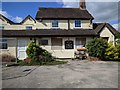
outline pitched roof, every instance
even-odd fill
[[[4,18],[9,24],[16,24],[14,22],[7,18],[1,14],[0,13],[0,18]]]
[[[35,23],[36,21],[32,18],[33,17],[29,15],[21,22],[19,23],[23,24],[27,19],[31,18]]]
[[[47,29],[48,30],[44,29],[41,29],[37,30],[3,30],[2,33],[3,36],[7,37],[11,36],[9,37],[22,37],[22,36],[26,37],[31,36],[35,37],[39,36],[40,37],[45,36],[49,37],[50,36],[95,36],[98,34],[94,34],[96,33],[92,30],[85,29],[77,30],[79,29],[73,30],[65,30],[59,29],[55,30]]]
[[[95,32],[99,34],[103,29],[103,28],[107,27],[111,32],[113,35],[116,35],[117,32],[115,28],[114,28],[108,23],[96,23],[92,25],[96,26],[94,28]]]
[[[86,10],[82,10],[79,8],[39,8],[39,9],[36,15],[36,19],[94,19],[92,15]]]

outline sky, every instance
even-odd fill
[[[68,2],[71,0],[52,0],[52,2],[47,2],[47,0],[41,0],[40,2],[36,1],[38,2],[15,2],[15,0],[12,2],[2,2],[2,7],[0,9],[0,14],[1,14],[13,21],[19,23],[17,22],[21,22],[26,16],[31,15],[34,19],[35,17],[35,16],[39,7],[44,7],[61,8],[79,8],[79,2],[74,0],[74,2]],[[87,9],[93,16],[94,17],[94,21],[92,22],[97,23],[105,23],[103,22],[109,23],[118,30],[118,27],[120,27],[120,19],[118,14],[119,14],[118,10],[120,5],[120,2],[118,5],[118,1],[120,0],[116,0],[116,2],[111,2],[113,1],[107,2],[88,2],[88,0],[86,0],[87,4],[86,2]]]

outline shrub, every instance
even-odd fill
[[[36,44],[35,42],[31,42],[28,46],[27,50],[26,51],[28,57],[31,58],[33,59],[31,60],[36,60],[34,61],[38,60],[39,55],[43,53],[41,52],[45,51],[37,45]]]
[[[94,38],[94,39],[88,42],[86,46],[86,47],[88,50],[89,55],[94,57],[98,57],[98,58],[102,59],[106,58],[104,56],[106,51],[107,45],[108,47],[107,41],[101,38]]]
[[[28,46],[28,47],[26,51],[27,55],[30,60],[31,57],[32,61],[28,64],[32,65],[34,64],[38,65],[36,64],[42,64],[42,62],[47,62],[54,61],[54,59],[52,55],[51,56],[51,52],[50,54],[47,50],[43,49],[38,45],[34,42],[31,42]]]
[[[106,50],[105,56],[106,60],[120,60],[120,45],[113,46],[112,42],[111,44],[110,42],[108,45],[108,49],[107,47]]]
[[[13,55],[7,54],[1,54],[0,57],[1,60],[2,58],[2,62],[15,62],[16,60],[16,59]]]

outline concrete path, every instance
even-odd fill
[[[63,65],[47,66],[27,66],[17,67],[3,68],[3,85],[2,83],[3,88],[118,88],[118,62],[112,62],[94,61],[89,61],[85,60],[81,61],[72,61],[70,59],[68,63]]]

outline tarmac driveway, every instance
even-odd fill
[[[118,88],[118,62],[112,62],[94,61],[89,61],[85,60],[79,61],[72,61],[70,59],[68,63],[63,65],[47,66],[25,66],[7,67],[3,68],[3,77],[2,75],[3,81],[2,79],[3,85],[2,83],[3,88]]]

